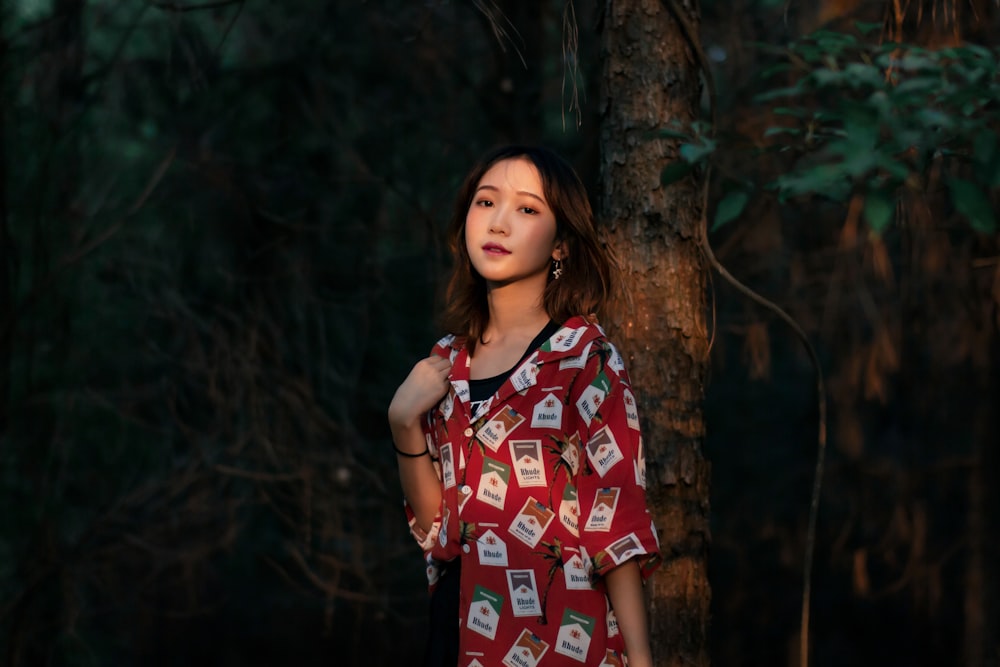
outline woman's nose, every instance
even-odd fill
[[[508,227],[505,213],[498,208],[494,212],[490,219],[489,226],[489,232],[496,233],[506,234],[508,231]]]

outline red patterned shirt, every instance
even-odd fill
[[[436,584],[440,563],[461,558],[459,666],[464,667],[554,667],[558,665],[623,665],[624,644],[606,594],[602,576],[615,567],[635,557],[645,577],[660,563],[656,532],[646,507],[644,455],[635,400],[622,358],[598,325],[575,316],[520,364],[493,397],[469,413],[469,355],[461,341],[448,335],[435,346],[433,353],[452,360],[451,389],[438,406],[426,416],[425,433],[442,486],[442,504],[431,530],[424,534],[407,508],[412,533],[425,551],[431,588]]]

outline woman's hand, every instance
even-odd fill
[[[389,406],[388,419],[393,430],[405,429],[418,424],[421,416],[435,406],[444,396],[450,387],[449,374],[452,364],[449,359],[433,355],[418,362],[397,390]]]
[[[412,510],[418,527],[425,533],[430,531],[441,502],[441,482],[428,454],[427,444],[421,430],[420,420],[423,415],[436,405],[447,392],[450,385],[448,376],[452,365],[448,359],[433,355],[418,362],[396,392],[389,406],[388,417],[393,439],[397,448],[400,477],[404,495]]]

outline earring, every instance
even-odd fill
[[[552,276],[554,280],[558,280],[562,276],[563,272],[562,264],[561,259],[554,260],[554,264],[552,272]]]

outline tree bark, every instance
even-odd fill
[[[0,88],[3,92],[0,104],[0,442],[4,441],[8,424],[8,414],[10,401],[12,336],[9,328],[13,321],[14,312],[13,289],[13,264],[14,252],[7,213],[6,185],[7,185],[6,107],[10,98],[7,94],[6,70],[7,60],[7,39],[0,39]],[[0,0],[0,34],[5,34],[4,23],[7,10],[6,2]]]
[[[699,246],[701,214],[698,183],[691,179],[664,188],[659,179],[663,168],[677,157],[675,143],[656,134],[674,118],[686,123],[696,117],[701,90],[697,61],[678,23],[659,0],[622,0],[605,3],[601,24],[602,83],[601,112],[601,170],[600,215],[624,267],[631,298],[619,319],[605,322],[627,358],[642,417],[647,458],[648,502],[660,535],[664,564],[648,585],[651,638],[656,665],[708,666],[709,583],[707,577],[710,467],[702,452],[705,431],[703,408],[708,363],[705,268]],[[699,9],[696,0],[675,3],[691,25],[698,25]]]
[[[982,467],[985,453],[984,441],[986,433],[983,427],[988,418],[984,408],[974,410],[976,422],[972,428],[972,462],[967,486],[968,500],[968,509],[966,517],[967,555],[964,579],[964,619],[963,650],[965,667],[984,667],[988,645],[985,630],[987,624],[986,601],[986,511],[985,472]]]
[[[1000,616],[998,612],[997,545],[997,529],[1000,525],[997,484],[1000,479],[1000,461],[995,444],[999,424],[995,408],[989,401],[975,401],[971,407],[970,432],[972,448],[971,463],[967,485],[968,503],[965,520],[966,530],[966,560],[964,569],[963,632],[963,667],[986,667],[996,664],[996,656],[1000,655]],[[985,355],[991,368],[976,373],[976,393],[980,396],[995,396],[1000,385],[1000,346],[995,331],[990,337],[989,348]],[[984,318],[991,329],[994,323]],[[1000,271],[996,280],[1000,289]]]

